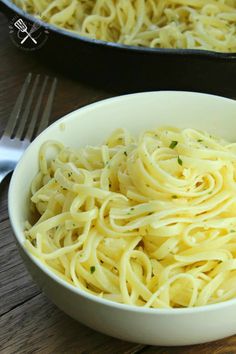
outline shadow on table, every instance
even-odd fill
[[[0,222],[6,219],[8,216],[7,204],[8,200],[8,193],[9,185],[11,177],[11,174],[7,175],[0,185]]]

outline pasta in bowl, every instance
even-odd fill
[[[232,313],[236,306],[235,293],[235,173],[235,146],[233,138],[236,102],[219,97],[185,92],[160,92],[129,95],[104,101],[84,108],[55,123],[33,142],[15,171],[10,187],[9,206],[12,224],[21,247],[21,252],[36,280],[50,298],[61,308],[73,317],[98,330],[123,339],[151,344],[162,344],[169,345],[198,343],[219,338],[235,333],[235,319]],[[32,172],[25,176],[25,167],[30,160],[32,164]],[[210,323],[220,318],[219,325],[210,330]],[[24,188],[17,182],[26,179]],[[95,123],[100,127],[99,132],[93,129]],[[25,219],[30,221],[25,232]],[[32,210],[38,211],[32,220]],[[30,184],[33,179],[33,183],[29,197]],[[23,202],[23,208],[17,208]]]
[[[40,216],[34,226],[28,225],[26,248],[64,279],[78,288],[107,299],[132,305],[159,308],[200,306],[223,301],[236,296],[236,191],[235,187],[236,145],[213,137],[208,134],[191,129],[161,128],[146,132],[137,140],[121,129],[114,132],[102,146],[88,146],[77,151],[64,146],[56,141],[47,142],[40,148],[39,157],[40,170],[33,181],[31,200]],[[56,148],[55,156],[47,162],[47,150]]]

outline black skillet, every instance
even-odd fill
[[[42,22],[23,11],[8,0],[0,0],[0,9],[8,18],[11,29],[14,21],[20,18],[28,24],[37,22],[41,27],[41,32],[47,29],[49,33],[42,46],[36,50],[28,51],[29,55],[33,55],[59,70],[81,80],[85,80],[93,85],[123,93],[145,90],[173,89],[178,90],[190,90],[220,94],[236,98],[236,53],[218,53],[210,51],[196,50],[166,49],[157,49],[134,47],[86,38]]]

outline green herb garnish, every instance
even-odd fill
[[[178,141],[172,141],[169,146],[169,148],[174,149],[178,143]]]
[[[178,164],[182,166],[183,162],[179,156],[178,156],[177,160]]]
[[[95,266],[91,266],[90,269],[90,273],[93,274],[94,273],[96,269]]]
[[[173,200],[174,199],[175,199],[179,198],[175,195],[172,195]]]
[[[127,152],[125,151],[124,150],[124,155],[127,156]]]
[[[201,139],[196,140],[199,142],[200,142],[204,141]]]

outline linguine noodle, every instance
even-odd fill
[[[91,38],[134,46],[139,46],[155,48],[176,48],[203,49],[221,52],[236,52],[236,0],[135,0],[52,0],[13,0],[19,7],[49,23]]]
[[[64,280],[82,290],[109,300],[132,305],[156,308],[171,308],[199,306],[221,302],[236,297],[236,145],[197,130],[162,127],[154,131],[147,131],[137,139],[122,129],[116,130],[102,146],[87,146],[77,150],[66,147],[56,141],[49,141],[43,144],[39,153],[39,171],[32,183],[31,205],[36,216],[36,222],[27,222],[25,247],[44,264]]]

